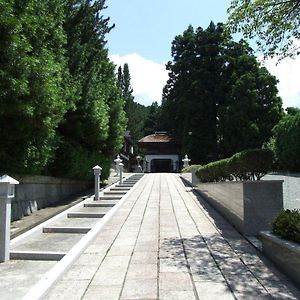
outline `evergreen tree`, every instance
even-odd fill
[[[57,144],[56,129],[66,110],[72,106],[73,92],[72,84],[68,82],[69,75],[67,67],[65,53],[63,49],[66,39],[63,28],[64,15],[61,0],[48,0],[42,1],[34,0],[14,1],[0,0],[0,9],[1,13],[0,24],[0,136],[1,143],[0,152],[0,160],[1,172],[14,173],[32,173],[37,174],[41,172],[52,157]]]
[[[138,103],[134,101],[133,90],[131,86],[131,78],[128,64],[126,62],[123,67],[119,66],[118,71],[118,84],[121,89],[122,93],[122,97],[125,102],[125,110],[128,121],[127,128],[131,133],[133,139],[135,151],[137,151],[137,144],[138,140],[142,138],[145,134],[144,128],[145,126],[145,121],[148,114],[149,109],[143,105]]]
[[[206,31],[199,27],[195,32],[191,25],[181,36],[177,36],[172,44],[172,50],[173,62],[169,62],[167,66],[170,78],[164,90],[162,106],[163,114],[163,118],[169,116],[167,123],[167,129],[172,132],[178,137],[182,144],[182,152],[187,154],[192,157],[194,161],[204,163],[217,158],[217,108],[222,99],[222,93],[218,92],[218,83],[222,72],[220,60],[220,49],[224,42],[222,38],[223,34],[223,28],[221,24],[215,26],[212,22]]]
[[[275,153],[279,163],[279,167],[282,169],[292,171],[300,171],[300,110],[295,108],[290,108],[289,111],[293,113],[285,115],[281,121],[275,126],[273,130],[274,134],[275,148]]]
[[[69,110],[65,117],[65,122],[61,124],[59,131],[62,141],[60,147],[56,153],[56,158],[50,169],[57,175],[79,178],[88,178],[92,176],[91,168],[98,163],[103,169],[102,173],[104,178],[108,176],[112,156],[122,147],[123,137],[126,126],[126,119],[123,109],[124,103],[121,97],[114,72],[114,66],[108,59],[105,36],[112,28],[108,25],[109,19],[103,17],[102,12],[105,7],[105,1],[65,0],[65,19],[64,28],[67,35],[67,52],[69,60],[69,69],[73,80],[76,84],[76,90],[77,100],[75,109]]]
[[[153,134],[156,131],[161,131],[164,129],[161,127],[160,120],[161,116],[160,115],[160,111],[161,109],[157,102],[153,102],[150,107],[149,110],[147,118],[145,119],[144,128],[144,134],[147,135]]]
[[[227,157],[239,151],[249,148],[259,147],[270,138],[272,128],[279,120],[282,114],[281,99],[277,96],[276,79],[268,73],[266,69],[259,66],[250,48],[245,42],[235,43],[225,30],[223,25],[211,23],[206,30],[199,28],[195,31],[191,26],[181,35],[176,37],[172,44],[172,51],[173,61],[168,63],[169,79],[164,89],[162,105],[162,122],[169,131],[174,132],[182,144],[182,152],[188,154],[195,162],[203,164],[218,158]]]
[[[228,87],[226,93],[225,101],[220,106],[218,110],[219,127],[219,138],[220,152],[223,157],[228,157],[247,148],[259,148],[272,136],[272,129],[279,121],[282,115],[282,104],[281,100],[278,96],[278,91],[276,87],[277,81],[275,77],[270,75],[266,68],[260,66],[256,59],[252,54],[252,51],[245,42],[241,41],[240,43],[230,43],[226,51],[227,56],[226,63],[226,75]]]

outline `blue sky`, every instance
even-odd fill
[[[160,102],[162,89],[168,79],[168,75],[165,69],[165,63],[171,59],[171,44],[176,35],[181,34],[190,24],[195,28],[200,27],[205,28],[209,25],[210,21],[216,22],[225,22],[227,18],[226,12],[231,0],[211,0],[207,1],[195,0],[153,0],[149,1],[135,0],[106,0],[107,9],[105,11],[105,15],[110,17],[110,23],[115,24],[115,28],[107,35],[109,54],[111,59],[118,65],[123,65],[126,61],[129,65],[132,84],[136,101],[149,106],[154,101]],[[280,80],[278,87],[280,96],[283,98],[284,106],[296,106],[300,107],[300,88],[298,81],[300,66],[300,58],[298,57],[296,61],[286,60],[276,67],[276,60],[267,60],[266,65],[270,72]]]
[[[111,23],[115,23],[116,27],[109,35],[108,42],[110,53],[115,54],[117,53],[122,56],[131,53],[136,52],[147,59],[151,59],[159,63],[162,63],[170,59],[171,43],[175,36],[182,33],[190,24],[196,28],[200,26],[206,29],[212,19],[215,23],[227,21],[226,10],[229,5],[230,1],[222,0],[196,1],[198,0],[153,0],[149,1],[137,0],[107,0],[107,8],[106,13],[111,19]]]

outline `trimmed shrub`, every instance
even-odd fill
[[[192,171],[192,169],[198,169],[202,167],[202,165],[193,165],[186,167],[181,170],[181,173],[187,173]]]
[[[248,149],[250,150],[245,150],[236,154],[231,157],[229,162],[231,171],[233,176],[238,180],[259,180],[267,173],[271,170],[274,157],[273,152],[269,149]]]
[[[221,181],[232,180],[232,175],[231,177],[230,170],[229,159],[224,159],[214,162],[212,162],[200,168],[196,172],[196,174],[200,180],[200,181],[205,182],[216,182]]]
[[[286,210],[279,213],[279,214],[276,218],[273,223],[273,233],[276,234],[285,239],[293,241],[300,244],[300,211],[298,210]]]
[[[212,162],[198,169],[196,174],[201,182],[215,182],[231,180],[258,180],[271,170],[274,156],[272,151],[268,149],[250,149],[238,153],[227,159],[223,159],[218,161]]]

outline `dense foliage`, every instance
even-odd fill
[[[298,210],[286,210],[279,213],[279,214],[276,218],[273,223],[273,233],[277,234],[278,235],[285,239],[300,243],[300,211]]]
[[[1,13],[0,24],[0,136],[1,143],[0,152],[0,164],[2,172],[21,173],[40,173],[53,156],[54,150],[57,146],[58,139],[55,131],[58,125],[62,121],[64,114],[73,104],[73,94],[68,82],[69,73],[67,67],[67,60],[63,47],[67,38],[63,29],[64,15],[61,0],[46,0],[41,2],[36,0],[18,1],[10,1],[0,0],[0,9]]]
[[[99,13],[104,9],[105,1],[81,1],[67,0],[66,5],[66,18],[64,26],[67,37],[67,52],[69,59],[69,67],[71,75],[76,84],[76,90],[78,97],[75,109],[69,111],[65,116],[65,120],[59,128],[61,143],[51,168],[54,175],[79,178],[88,177],[91,172],[91,168],[96,164],[102,165],[104,178],[108,176],[111,158],[121,147],[123,142],[123,136],[126,126],[126,119],[123,111],[124,103],[119,90],[114,72],[114,66],[108,59],[105,36],[111,29],[108,25],[108,20]],[[79,160],[86,163],[78,163]]]
[[[267,149],[250,149],[237,153],[230,158],[224,159],[217,161],[212,162],[199,168],[196,172],[196,174],[199,178],[201,182],[215,182],[231,180],[258,180],[261,178],[272,169],[273,157],[273,152]]]
[[[287,112],[291,112],[285,116],[279,123],[279,124],[275,126],[273,131],[274,133],[275,154],[279,164],[279,168],[292,171],[300,171],[300,110],[290,108]]]
[[[183,34],[176,37],[172,45],[172,53],[173,61],[168,63],[169,79],[164,89],[162,105],[162,114],[161,123],[165,129],[175,134],[182,144],[182,153],[186,153],[197,163],[204,164],[217,159],[230,156],[237,152],[251,148],[260,148],[271,136],[273,126],[278,123],[282,115],[282,101],[277,95],[276,80],[265,68],[260,66],[247,43],[243,41],[236,43],[224,29],[223,24],[212,24],[204,31],[200,26],[196,31],[190,26]]]
[[[232,0],[228,10],[230,14],[228,24],[232,32],[242,32],[245,37],[251,39],[257,36],[257,44],[264,54],[266,56],[273,56],[278,54],[282,57],[298,55],[300,53],[300,49],[295,40],[300,39],[300,0],[294,0],[279,1],[269,0]]]
[[[202,167],[201,165],[189,165],[191,166],[185,167],[180,171],[183,173],[191,172],[192,170],[196,170],[195,171]]]
[[[102,11],[105,7],[105,0],[47,0],[43,1],[31,0],[0,0],[0,125],[1,129],[0,134],[1,145],[0,150],[0,160],[1,172],[22,174],[52,174],[66,177],[81,178],[88,178],[92,176],[91,168],[97,163],[103,167],[104,176],[108,175],[111,158],[122,146],[126,122],[123,99],[120,94],[113,64],[108,59],[105,36],[111,29],[106,18],[102,17]]]

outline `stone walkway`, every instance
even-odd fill
[[[78,260],[51,290],[46,299],[128,299],[181,299],[300,299],[300,292],[250,245],[241,235],[216,212],[194,194],[192,189],[184,185],[177,174],[148,174],[141,179],[137,187]]]

